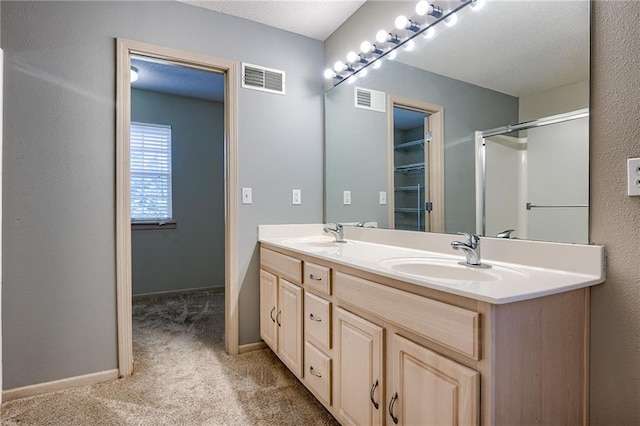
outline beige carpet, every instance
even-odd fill
[[[337,425],[336,421],[295,378],[268,349],[230,357],[224,351],[224,295],[219,292],[203,292],[198,294],[146,298],[134,301],[134,374],[130,378],[9,402],[2,405],[2,425],[274,425]]]

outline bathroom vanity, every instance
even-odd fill
[[[260,227],[260,335],[281,360],[342,424],[367,425],[446,425],[587,424],[588,415],[589,286],[604,282],[604,247],[482,238],[483,261],[493,266],[488,269],[470,268],[457,264],[465,258],[449,248],[456,236],[345,227],[345,244],[322,234],[322,225],[272,225]]]

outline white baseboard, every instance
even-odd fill
[[[48,382],[42,383],[6,390],[2,392],[2,401],[4,402],[62,390],[83,386],[96,384],[101,382],[118,379],[119,375],[118,369],[104,371]]]
[[[267,347],[266,343],[262,341],[259,342],[241,345],[239,345],[238,349],[238,353],[241,354],[254,351],[263,349]]]

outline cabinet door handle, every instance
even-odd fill
[[[377,379],[376,379],[371,388],[370,393],[370,399],[375,409],[379,409],[379,405],[374,399],[374,395],[375,391],[378,386],[379,383]]]
[[[309,318],[314,321],[319,322],[320,322],[323,320],[319,317],[313,315],[315,314],[311,313],[310,313]]]
[[[275,324],[276,321],[273,315],[275,311],[275,306],[274,306],[271,311],[270,313],[270,317]]]
[[[315,274],[311,274],[310,273],[309,278],[313,280],[320,281],[322,280],[322,277],[316,276],[313,275]]]
[[[280,317],[281,313],[281,310],[279,310],[276,316],[276,321],[279,327],[281,327]]]
[[[310,374],[311,374],[317,377],[321,378],[322,376],[321,374],[316,372],[313,367],[314,366],[310,366],[310,370],[309,368]]]
[[[394,416],[393,411],[394,405],[398,398],[398,394],[399,393],[395,392],[392,397],[389,404],[389,414],[394,424],[398,424],[398,418]]]

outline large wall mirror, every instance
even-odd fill
[[[326,146],[325,221],[342,223],[373,222],[379,227],[452,233],[479,232],[491,237],[512,228],[511,237],[537,240],[588,243],[588,166],[589,49],[590,1],[487,1],[481,10],[462,9],[456,26],[435,25],[435,37],[417,36],[411,52],[399,47],[396,59],[385,58],[377,70],[370,66],[367,73],[360,72],[325,92]],[[460,1],[433,1],[445,10],[459,6]],[[413,17],[415,3],[401,2],[407,4],[406,16]],[[389,16],[391,26],[396,17]]]

